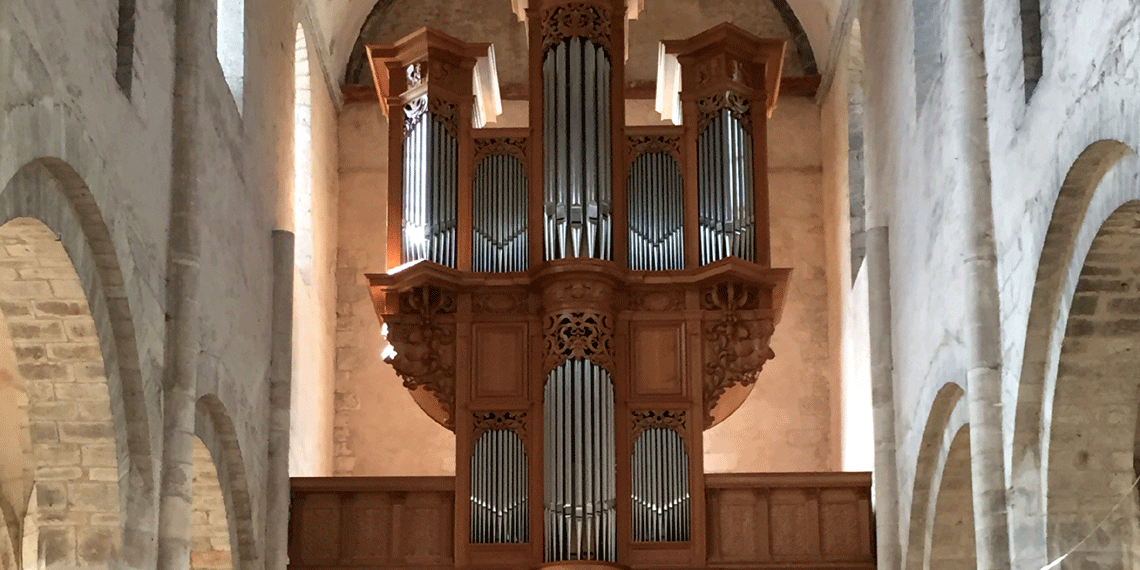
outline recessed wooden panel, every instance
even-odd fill
[[[773,525],[771,532],[772,538],[772,555],[779,560],[800,560],[811,559],[818,560],[820,552],[819,537],[818,501],[811,492],[794,489],[779,489],[771,492],[770,505],[771,519],[782,524]]]
[[[630,330],[632,375],[634,392],[639,395],[682,395],[684,391],[683,363],[684,359],[683,323],[640,323],[631,325]]]
[[[300,560],[312,564],[327,564],[337,561],[340,557],[340,497],[335,494],[314,494],[301,501],[298,516],[300,529],[296,536],[295,549]]]
[[[525,372],[527,368],[527,328],[525,324],[492,324],[483,323],[474,325],[474,398],[483,398],[524,397],[526,393]]]

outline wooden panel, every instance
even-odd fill
[[[866,473],[774,473],[770,474],[705,474],[706,488],[708,555],[708,567],[786,568],[790,565],[801,566],[869,570],[874,568],[871,528],[870,493],[870,475]]]
[[[479,323],[473,326],[474,348],[474,398],[521,398],[526,396],[527,338],[527,324]]]
[[[684,358],[683,323],[655,323],[632,323],[630,327],[630,340],[632,349],[630,352],[633,387],[636,395],[684,395],[684,383],[683,364]]]
[[[301,478],[293,480],[293,508],[289,548],[291,569],[345,568],[349,567],[435,569],[454,566],[454,479],[441,477],[401,478]]]

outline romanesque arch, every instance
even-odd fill
[[[38,219],[53,232],[71,260],[90,311],[103,360],[115,432],[120,501],[125,512],[119,561],[124,568],[144,568],[153,566],[157,520],[157,475],[151,434],[160,429],[158,417],[148,413],[148,399],[156,395],[158,378],[144,378],[136,338],[135,326],[116,247],[124,237],[111,232],[91,188],[107,191],[118,186],[106,163],[92,150],[95,146],[79,121],[66,109],[48,101],[15,107],[0,117],[0,138],[14,142],[0,162],[0,224],[22,217]]]
[[[955,383],[945,383],[935,397],[923,433],[916,464],[905,564],[906,570],[923,570],[936,567],[931,562],[934,555],[931,540],[938,521],[945,527],[950,511],[950,499],[945,498],[961,491],[956,487],[950,489],[947,495],[942,494],[946,483],[945,474],[948,468],[951,472],[950,481],[956,481],[961,467],[961,444],[957,438],[963,432],[968,433],[968,414],[965,403],[963,388]],[[968,436],[967,445],[965,475],[969,477]],[[952,451],[957,453],[951,462]]]
[[[1054,400],[1065,391],[1057,392],[1062,348],[1081,273],[1086,257],[1104,221],[1121,205],[1140,196],[1140,187],[1135,180],[1140,167],[1136,153],[1123,143],[1113,140],[1101,140],[1086,147],[1068,171],[1056,201],[1043,245],[1030,304],[1025,347],[1018,386],[1011,454],[1011,532],[1019,545],[1017,556],[1022,563],[1041,567],[1058,554],[1057,529],[1047,532],[1047,513],[1054,511],[1048,504],[1054,495],[1049,479],[1052,475],[1052,443],[1062,441],[1051,433],[1059,425],[1057,411],[1063,411]]]
[[[0,227],[0,312],[4,315],[0,383],[7,400],[2,430],[16,436],[3,441],[4,500],[9,537],[21,537],[19,559],[35,562],[37,567],[105,568],[118,558],[122,528],[122,491],[116,439],[116,426],[100,343],[81,282],[65,249],[51,229],[33,218],[16,218]]]
[[[1140,364],[1140,237],[1140,201],[1129,201],[1115,210],[1101,226],[1084,260],[1069,311],[1057,369],[1049,441],[1046,496],[1047,514],[1046,532],[1050,559],[1066,555],[1066,564],[1078,569],[1083,564],[1096,564],[1100,567],[1133,567],[1140,560],[1137,504],[1132,486],[1136,474],[1134,466],[1140,387],[1135,376]]]
[[[928,541],[929,553],[924,568],[932,570],[968,570],[976,568],[975,534],[973,504],[969,426],[964,424],[954,433],[947,450],[938,479],[938,492],[934,499],[934,508]]]
[[[211,393],[199,398],[196,408],[196,430],[198,438],[207,450],[215,468],[217,481],[225,507],[232,559],[232,567],[239,570],[250,570],[256,568],[259,562],[258,534],[254,530],[251,501],[244,462],[233,421],[225,407],[218,397]]]

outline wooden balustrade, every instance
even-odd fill
[[[342,569],[346,568],[440,570],[454,568],[455,481],[453,477],[353,477],[349,478],[293,478],[292,483],[292,500],[289,548],[290,570]]]
[[[705,532],[708,569],[803,570],[873,570],[875,566],[869,473],[764,473],[756,474],[706,474]],[[289,553],[291,570],[367,569],[372,570],[450,570],[455,568],[455,480],[451,477],[362,477],[354,478],[293,478]],[[670,566],[644,560],[632,563],[634,568]],[[502,559],[500,566],[524,569],[533,564],[511,564]]]
[[[871,477],[870,473],[762,473],[758,474],[706,474],[707,554],[709,568],[790,569],[873,569],[875,565],[870,497]]]

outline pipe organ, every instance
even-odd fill
[[[425,28],[392,45],[368,46],[377,87],[389,124],[388,273],[368,275],[376,312],[384,323],[390,347],[385,356],[425,412],[457,435],[454,563],[460,567],[531,567],[537,565],[699,566],[705,564],[705,479],[702,469],[702,432],[727,417],[742,403],[772,353],[768,343],[780,315],[789,270],[770,267],[765,124],[775,104],[785,41],[757,38],[727,23],[688,39],[664,42],[663,49],[680,67],[681,126],[628,128],[624,124],[624,2],[620,0],[532,0],[527,11],[530,52],[529,126],[521,129],[472,129],[472,69],[488,49]]]

